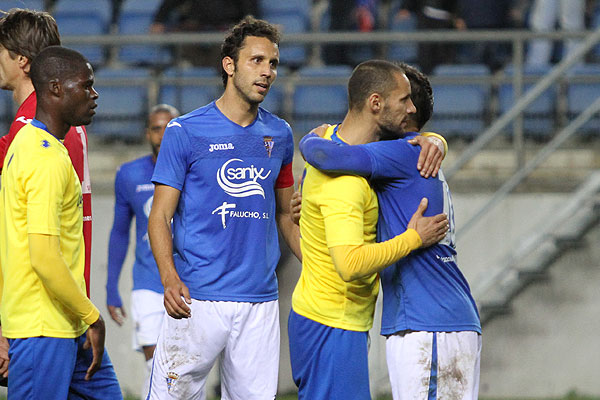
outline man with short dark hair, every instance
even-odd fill
[[[378,201],[375,193],[365,178],[350,175],[328,176],[307,163],[302,189],[302,205],[300,225],[303,260],[302,273],[294,291],[288,325],[292,371],[295,383],[299,388],[299,399],[315,400],[370,399],[367,353],[368,332],[372,325],[375,302],[379,288],[378,272],[421,247],[426,247],[442,239],[447,230],[447,218],[442,213],[432,217],[423,217],[428,202],[423,198],[420,204],[411,204],[411,213],[416,209],[406,228],[384,242],[375,243]],[[371,60],[356,66],[348,83],[349,109],[342,123],[328,127],[324,137],[344,148],[389,137],[404,131],[410,115],[415,112],[409,82],[401,68],[387,61]],[[418,173],[416,159],[411,167]]]
[[[99,312],[86,296],[84,274],[85,258],[82,228],[82,193],[79,181],[62,141],[71,127],[89,124],[95,112],[97,93],[93,87],[94,77],[91,66],[80,53],[57,46],[51,46],[41,51],[31,64],[30,76],[39,96],[35,118],[20,131],[9,147],[4,161],[0,193],[0,263],[2,267],[2,313],[3,335],[10,339],[10,369],[8,395],[11,399],[66,398],[71,393],[78,354],[78,343],[87,331],[87,340],[92,347],[93,356],[85,377],[88,381],[100,369],[104,351],[105,326]]]
[[[248,16],[230,30],[222,45],[222,63],[225,91],[216,101],[171,121],[166,129],[152,180],[156,185],[148,229],[152,248],[164,287],[164,302],[168,315],[164,320],[155,353],[149,398],[204,399],[206,378],[217,359],[221,360],[222,397],[234,400],[271,400],[276,396],[279,358],[279,326],[278,287],[275,271],[279,258],[278,229],[296,256],[300,257],[298,228],[291,220],[289,207],[294,182],[292,174],[293,142],[292,131],[285,121],[259,107],[277,76],[279,32],[275,26]]]
[[[413,167],[420,154],[409,142],[431,117],[433,109],[433,92],[426,76],[411,66],[400,64],[411,84],[411,96],[417,112],[408,116],[405,134],[402,139],[377,142],[356,146],[339,146],[332,142],[309,134],[300,142],[300,148],[308,163],[325,172],[350,173],[370,178],[377,193],[380,209],[378,228],[378,240],[386,240],[406,230],[410,224],[411,212],[423,196],[429,199],[428,213],[445,212],[448,216],[450,229],[444,239],[430,247],[409,255],[381,272],[383,295],[383,309],[381,334],[386,337],[387,361],[394,400],[436,398],[448,397],[465,400],[476,400],[478,395],[481,342],[481,328],[477,308],[466,280],[457,265],[454,237],[455,233],[454,214],[450,192],[442,171],[435,177],[424,178]],[[442,373],[451,369],[453,373]]]

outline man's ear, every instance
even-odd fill
[[[59,97],[62,95],[62,86],[58,79],[53,79],[48,82],[48,89],[54,96]]]
[[[235,63],[234,61],[231,57],[227,56],[222,59],[222,66],[224,70],[229,77],[232,77],[235,71]]]
[[[28,57],[21,55],[17,55],[18,64],[21,69],[28,75],[30,71],[31,63]]]
[[[373,114],[374,113],[378,113],[382,110],[383,106],[383,99],[381,95],[377,93],[372,93],[367,99],[367,105]]]

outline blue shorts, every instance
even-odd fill
[[[316,322],[300,315],[291,310],[288,322],[289,345],[293,379],[299,390],[299,399],[314,400],[371,400],[368,372],[368,333],[334,328]]]
[[[92,359],[92,349],[83,350],[83,344],[86,338],[85,334],[78,338],[72,339],[45,337],[36,337],[20,339],[9,339],[10,372],[8,382],[8,397],[15,400],[26,399],[96,399],[119,400],[123,399],[122,395],[111,361],[105,349],[101,367],[93,376],[90,381],[85,381],[85,375]]]

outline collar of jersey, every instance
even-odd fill
[[[338,136],[338,127],[342,124],[337,124],[334,128],[333,132],[331,136],[331,140],[339,144],[348,145],[345,141]]]
[[[31,125],[35,127],[43,130],[53,137],[53,138],[62,143],[62,141],[57,138],[51,133],[46,125],[40,121],[34,118],[34,119],[31,120]]]

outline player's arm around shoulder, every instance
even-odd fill
[[[176,319],[187,318],[191,317],[191,311],[187,304],[191,304],[191,298],[188,289],[182,281],[176,271],[173,256],[173,245],[171,227],[171,222],[180,198],[181,191],[168,185],[156,184],[152,208],[148,220],[148,231],[152,252],[157,263],[162,283],[164,287],[164,303],[167,314]]]
[[[414,145],[419,145],[421,149],[417,165],[417,169],[421,172],[421,176],[427,178],[431,176],[435,177],[439,171],[443,160],[448,152],[448,146],[447,142],[443,136],[433,132],[425,132],[409,140],[408,142]]]

